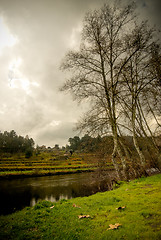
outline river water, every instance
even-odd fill
[[[79,173],[77,174],[73,174],[53,176],[35,177],[19,179],[7,180],[0,180],[0,215],[4,215],[9,214],[22,209],[27,206],[34,206],[38,201],[43,200],[48,200],[54,202],[58,201],[62,199],[69,199],[73,198],[78,197],[88,196],[95,193],[99,191],[104,191],[108,190],[107,182],[108,178],[101,179],[92,173]]]

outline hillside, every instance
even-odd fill
[[[21,154],[16,154],[4,155],[0,159],[0,178],[9,177],[16,177],[35,176],[50,175],[70,173],[92,171],[99,167],[100,163],[100,159],[97,154],[87,153],[75,153],[71,155],[69,153],[65,153],[65,151],[56,151],[52,152],[42,152],[38,155],[34,154],[31,158],[25,158],[25,155]],[[112,164],[107,157],[104,167],[108,170],[114,169],[113,168]]]

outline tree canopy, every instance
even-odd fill
[[[34,145],[34,141],[33,139],[28,137],[29,136],[24,137],[22,136],[18,136],[14,130],[9,131],[11,132],[4,131],[3,134],[1,131],[0,134],[0,152],[3,153],[18,153],[22,152],[25,153],[33,150]]]
[[[85,152],[100,152],[102,148],[103,148],[108,145],[108,147],[106,147],[106,153],[111,154],[112,152],[113,145],[112,138],[111,136],[106,137],[102,137],[98,135],[97,137],[92,137],[87,134],[86,134],[82,137],[74,136],[73,138],[69,138],[69,140],[68,140],[70,144],[68,148],[74,151]]]

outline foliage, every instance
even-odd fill
[[[0,132],[0,152],[3,153],[12,153],[10,154],[17,153],[25,153],[27,151],[33,152],[34,143],[33,139],[28,137],[29,136],[24,137],[20,136],[18,136],[14,130],[9,131],[11,132],[4,131],[4,133]]]
[[[30,148],[28,148],[25,153],[25,157],[28,158],[30,158],[32,156],[33,152],[34,151]]]
[[[125,239],[129,240],[144,239],[149,239],[161,240],[161,213],[160,209],[161,195],[161,174],[150,177],[138,179],[130,182],[122,184],[119,188],[112,191],[102,193],[98,193],[89,197],[78,198],[67,200],[61,200],[60,202],[54,203],[54,208],[52,202],[43,201],[31,208],[28,207],[23,210],[7,216],[0,216],[0,239],[65,239],[63,240],[90,239],[96,240],[107,239],[118,240]],[[126,206],[125,210],[117,210],[121,206]],[[79,217],[80,216],[87,216],[85,217]]]
[[[68,140],[70,144],[68,148],[74,150],[72,151],[89,152],[98,152],[102,151],[103,148],[106,154],[110,154],[112,153],[113,145],[112,136],[108,136],[102,137],[99,135],[96,137],[92,137],[87,134],[86,134],[82,137],[74,136],[73,138],[69,138],[69,140]]]

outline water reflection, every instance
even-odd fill
[[[84,196],[88,196],[98,191],[103,190],[107,190],[106,185],[102,189],[100,188],[101,184],[100,180],[93,181],[93,174],[89,173],[82,173],[80,174],[76,174],[57,176],[50,176],[40,177],[9,180],[0,180],[0,214],[8,214],[21,209],[27,206],[34,206],[38,201],[43,200],[48,200],[54,202],[58,201],[62,199],[70,199],[75,197]],[[107,183],[107,180],[104,181]]]

